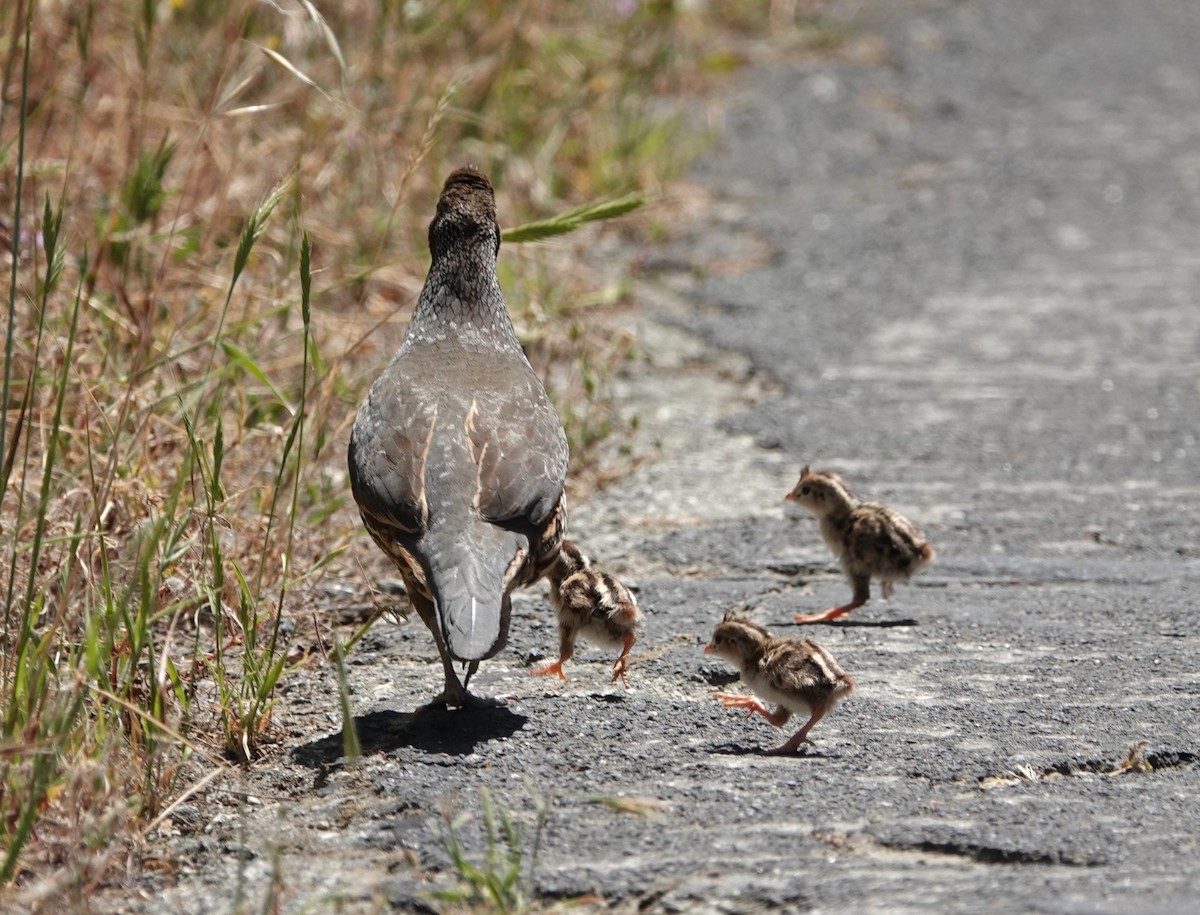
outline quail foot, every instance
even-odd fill
[[[812,471],[805,465],[797,484],[784,498],[803,507],[817,517],[822,537],[838,559],[853,589],[851,602],[814,614],[799,614],[794,617],[795,622],[808,623],[829,621],[842,617],[870,600],[870,582],[873,577],[880,581],[884,599],[891,597],[895,581],[906,581],[932,561],[935,555],[932,545],[909,520],[881,503],[859,501],[838,474],[826,471]]]
[[[565,532],[564,486],[569,453],[561,422],[520,346],[495,272],[500,241],[493,187],[485,175],[468,168],[455,171],[446,179],[428,234],[432,262],[403,343],[382,375],[374,382],[353,426],[348,453],[350,482],[364,525],[375,542],[397,565],[417,614],[432,633],[444,667],[445,687],[430,705],[475,706],[497,703],[471,694],[466,687],[481,661],[493,656],[506,644],[510,618],[510,592],[547,574],[555,566]],[[454,665],[466,666],[461,683]]]
[[[551,583],[551,600],[557,615],[560,639],[560,653],[557,661],[532,671],[534,675],[556,675],[562,679],[567,679],[563,666],[572,656],[576,639],[580,635],[604,647],[619,647],[621,652],[614,665],[611,682],[615,683],[619,677],[628,689],[629,683],[626,668],[628,656],[636,640],[636,631],[644,619],[632,592],[612,575],[595,569],[584,553],[570,540],[563,543],[556,566],[548,573]]]
[[[812,728],[834,705],[853,691],[855,682],[825,648],[809,640],[793,637],[774,637],[763,627],[730,611],[714,629],[710,641],[703,651],[722,657],[738,668],[744,681],[756,695],[775,705],[773,712],[757,697],[721,692],[712,694],[726,707],[739,708],[761,715],[777,727],[783,727],[793,714],[809,715],[805,724],[782,745],[769,751],[767,755],[788,755],[797,753]]]

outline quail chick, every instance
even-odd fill
[[[636,631],[644,620],[633,593],[612,575],[595,569],[588,558],[573,541],[567,540],[562,545],[557,563],[548,574],[551,582],[551,601],[558,618],[560,641],[560,653],[557,661],[532,671],[534,675],[556,675],[562,679],[567,679],[562,666],[572,656],[576,639],[581,634],[601,646],[622,648],[614,665],[611,683],[619,677],[628,689],[629,683],[626,668],[627,659],[636,639]]]
[[[784,497],[808,510],[818,518],[821,535],[838,559],[853,588],[852,598],[849,603],[814,614],[799,614],[794,617],[795,622],[810,623],[834,620],[865,604],[870,598],[870,580],[879,579],[884,599],[891,597],[895,581],[906,581],[932,561],[935,555],[933,547],[910,521],[881,503],[859,501],[838,474],[826,471],[812,471],[805,465],[796,486]]]
[[[563,495],[569,452],[561,422],[520,346],[498,282],[496,264],[501,239],[491,182],[470,168],[456,170],[446,179],[428,235],[432,263],[401,347],[372,388],[355,421],[348,450],[349,479],[364,525],[377,545],[396,563],[415,609],[434,637],[444,668],[445,688],[430,704],[474,706],[497,703],[468,693],[467,684],[481,661],[496,654],[508,640],[511,589],[532,583],[555,567],[567,524]],[[462,683],[454,670],[456,662],[467,667]]]
[[[735,665],[752,691],[777,706],[772,713],[757,697],[720,692],[712,694],[726,707],[739,708],[761,715],[777,727],[782,727],[794,713],[809,716],[805,724],[784,744],[770,751],[768,755],[788,755],[796,753],[811,729],[835,704],[853,691],[855,683],[825,648],[809,640],[793,637],[774,637],[762,626],[729,612],[714,629],[704,653],[715,654]]]

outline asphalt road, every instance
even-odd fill
[[[243,799],[215,818],[201,808],[179,811],[173,850],[197,861],[142,910],[228,910],[232,885],[252,901],[281,886],[285,911],[407,909],[434,906],[429,891],[457,883],[446,850],[443,810],[474,814],[457,828],[470,857],[483,858],[481,789],[523,829],[522,859],[543,902],[595,894],[592,907],[627,912],[1123,912],[1200,910],[1200,642],[1195,634],[1200,542],[1200,5],[1188,0],[997,0],[978,2],[867,0],[832,8],[849,26],[843,54],[779,56],[744,73],[726,103],[726,136],[690,177],[706,201],[662,248],[642,254],[641,311],[631,319],[649,362],[621,381],[622,408],[639,416],[638,469],[574,512],[573,531],[603,563],[635,585],[649,621],[633,657],[631,691],[607,683],[611,656],[583,646],[565,685],[527,678],[526,667],[555,648],[553,620],[539,592],[516,601],[511,647],[484,666],[473,686],[519,697],[504,710],[414,716],[441,681],[433,646],[420,624],[374,626],[349,669],[365,759],[343,765],[331,673],[287,684],[276,708],[289,750],[247,776]],[[712,701],[732,671],[699,651],[724,609],[745,602],[774,631],[818,638],[858,680],[858,691],[815,728],[810,752],[794,760],[763,756],[786,735]],[[850,594],[810,520],[785,513],[782,499],[804,463],[839,470],[862,495],[892,503],[924,528],[939,549],[935,566],[887,603],[874,601],[840,624],[797,627],[791,614],[822,609]],[[550,805],[536,853],[532,841],[539,802]]]
[[[739,812],[730,822],[704,802],[689,814],[714,826],[683,840],[708,854],[696,898],[751,898],[826,911],[1200,911],[1199,642],[1194,632],[1200,569],[1200,60],[1200,7],[1191,2],[1026,2],[859,3],[838,8],[852,26],[848,60],[763,66],[748,77],[728,111],[723,144],[694,174],[716,203],[652,262],[688,304],[658,313],[713,345],[743,355],[750,373],[779,383],[774,393],[723,416],[717,427],[759,450],[738,458],[702,443],[676,475],[699,486],[694,513],[717,516],[644,538],[635,549],[676,569],[707,569],[700,581],[647,581],[651,607],[697,624],[731,599],[752,600],[762,623],[792,634],[791,612],[818,610],[848,596],[809,520],[784,516],[776,503],[804,463],[838,469],[866,495],[896,504],[933,534],[940,556],[930,573],[887,605],[869,604],[843,625],[806,627],[860,677],[860,691],[813,731],[824,759],[784,764],[712,750],[701,783]],[[638,501],[670,514],[670,471],[627,491],[629,517],[651,523]],[[1131,744],[1145,740],[1154,771],[1113,775]],[[771,741],[761,720],[736,739]]]

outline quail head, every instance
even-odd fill
[[[908,519],[881,503],[859,501],[838,474],[826,471],[812,471],[805,465],[797,484],[784,498],[803,507],[817,517],[822,537],[838,559],[853,588],[851,602],[814,614],[801,614],[794,617],[796,622],[809,623],[834,620],[865,604],[870,598],[870,580],[879,579],[884,599],[891,597],[895,581],[906,581],[932,561],[935,555],[932,545]]]
[[[432,704],[452,706],[495,704],[469,693],[466,686],[481,661],[496,654],[506,643],[510,617],[510,591],[546,575],[556,562],[565,532],[564,486],[569,452],[560,420],[520,346],[498,282],[496,268],[500,234],[492,185],[484,175],[467,167],[453,172],[446,180],[428,234],[432,262],[403,343],[382,375],[374,382],[353,426],[348,453],[350,482],[364,524],[374,541],[398,566],[417,614],[433,634],[444,668],[445,688]],[[462,683],[455,674],[455,662],[467,667]]]
[[[580,634],[601,646],[621,648],[621,652],[614,665],[611,683],[619,677],[628,689],[629,683],[626,668],[628,656],[636,640],[636,631],[644,619],[632,592],[612,575],[595,569],[590,561],[574,542],[567,540],[562,545],[557,563],[548,574],[551,584],[551,600],[557,615],[560,639],[559,660],[530,672],[536,675],[555,674],[565,680],[563,665],[572,656],[576,639]]]
[[[783,727],[793,714],[809,715],[805,724],[782,745],[770,751],[769,755],[787,755],[795,753],[808,739],[808,732],[835,704],[853,691],[856,682],[843,669],[829,651],[815,642],[797,637],[774,637],[763,627],[730,611],[714,629],[711,639],[704,651],[724,658],[739,669],[742,679],[756,695],[776,706],[773,712],[757,697],[721,692],[712,694],[726,707],[739,708],[761,715],[777,727]]]

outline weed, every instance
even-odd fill
[[[1155,757],[1153,761],[1146,751],[1150,744],[1149,740],[1139,740],[1129,745],[1124,757],[1115,762],[1098,759],[1081,761],[1075,760],[1064,761],[1042,770],[1034,769],[1030,764],[1022,764],[1002,775],[986,776],[980,780],[979,785],[984,790],[1000,787],[1007,787],[1026,782],[1031,783],[1057,779],[1067,776],[1088,776],[1101,775],[1110,777],[1133,773],[1144,774],[1154,772],[1157,765],[1161,766],[1163,757]],[[1191,760],[1187,755],[1180,757],[1171,757],[1173,763],[1188,764]]]
[[[1106,774],[1113,775],[1131,773],[1149,773],[1154,771],[1154,767],[1146,756],[1146,750],[1149,745],[1149,740],[1140,740],[1130,745],[1124,758],[1119,761],[1115,767]]]
[[[625,286],[583,268],[578,249],[599,237],[598,220],[620,214],[654,191],[696,148],[678,117],[659,115],[655,96],[679,84],[681,15],[673,4],[641,3],[626,15],[614,5],[454,0],[434,4],[354,1],[336,4],[242,0],[75,0],[63,4],[9,3],[0,14],[0,169],[0,264],[9,267],[0,409],[0,569],[5,600],[0,630],[0,887],[37,885],[79,900],[105,881],[112,857],[138,862],[138,836],[229,759],[245,764],[271,748],[274,691],[288,674],[289,633],[308,625],[321,647],[333,643],[316,596],[321,576],[362,577],[347,548],[363,536],[348,505],[343,453],[348,425],[371,373],[397,345],[426,268],[424,229],[449,168],[469,161],[493,176],[510,229],[502,259],[506,292],[532,362],[544,373],[567,423],[577,467],[614,425],[606,380],[634,348],[622,334],[596,333],[594,315],[623,301]],[[516,244],[576,228],[578,243]]]
[[[519,913],[527,911],[534,900],[534,870],[543,832],[550,807],[550,799],[537,801],[532,840],[527,845],[523,842],[520,830],[512,815],[503,809],[497,809],[488,790],[480,789],[484,848],[482,860],[472,861],[462,837],[466,823],[472,818],[466,814],[454,815],[450,809],[444,810],[440,828],[442,842],[461,883],[456,889],[433,892],[433,897],[439,900],[501,913]]]

